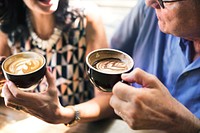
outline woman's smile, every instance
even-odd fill
[[[51,5],[53,3],[51,1],[53,0],[40,0],[38,1],[44,5]]]

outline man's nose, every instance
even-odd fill
[[[156,9],[160,9],[161,8],[159,4],[158,0],[145,0],[146,5],[150,7],[152,7]]]

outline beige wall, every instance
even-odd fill
[[[107,37],[108,39],[108,43],[110,40],[112,35],[117,27],[121,22],[125,16],[129,12],[131,8],[135,6],[137,2],[137,0],[71,0],[71,2],[80,3],[82,4],[80,5],[85,5],[92,10],[93,10],[93,7],[95,11],[96,7],[95,9],[93,5],[94,3],[98,8],[98,10],[103,19],[103,22],[105,26],[106,30]]]

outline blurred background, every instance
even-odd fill
[[[105,26],[107,37],[108,41],[110,41],[112,35],[117,27],[121,22],[126,15],[127,15],[131,8],[135,6],[138,0],[69,0],[72,2],[79,2],[85,5],[89,8],[94,8],[93,4],[94,4],[99,7],[98,8],[99,12],[103,19],[103,22]]]

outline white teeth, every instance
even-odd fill
[[[50,0],[38,0],[41,2],[45,3],[49,3]]]

